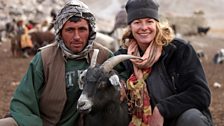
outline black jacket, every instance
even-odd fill
[[[151,74],[146,81],[151,100],[152,107],[157,106],[160,112],[166,120],[172,120],[178,117],[182,113],[187,110],[191,108],[195,108],[199,110],[207,116],[211,121],[211,116],[208,108],[210,104],[211,100],[211,95],[208,86],[204,71],[195,51],[191,45],[183,40],[179,39],[174,39],[169,45],[163,47],[163,51],[161,56],[159,60],[153,65]],[[118,65],[115,69],[120,73],[121,78],[126,80],[133,72],[133,68],[132,64],[130,60],[126,60]],[[126,49],[120,49],[114,55],[124,54],[128,54]]]

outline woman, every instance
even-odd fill
[[[120,49],[114,55],[125,54],[129,54],[142,57],[142,61],[134,59],[123,62],[119,65],[116,68],[122,79],[126,82],[129,106],[132,119],[129,125],[132,126],[210,126],[212,125],[211,115],[208,109],[211,101],[211,96],[202,66],[192,46],[181,39],[175,39],[171,27],[166,24],[159,23],[158,8],[158,4],[153,0],[129,0],[125,7],[128,17],[128,30],[123,37],[124,44],[126,48]]]

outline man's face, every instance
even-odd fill
[[[67,48],[71,50],[74,53],[78,53],[82,51],[86,45],[88,40],[89,34],[89,27],[88,22],[84,19],[79,20],[81,21],[75,22],[67,21],[64,25],[62,29],[62,34],[61,32],[62,38]]]

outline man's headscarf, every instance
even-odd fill
[[[78,0],[69,0],[65,5],[60,11],[58,14],[54,23],[54,27],[56,36],[56,41],[57,41],[65,56],[68,58],[76,59],[87,58],[87,56],[88,52],[92,49],[93,41],[94,40],[96,36],[95,25],[95,18],[94,16],[89,9],[87,5],[82,2]],[[66,47],[61,37],[60,32],[62,28],[66,21],[72,17],[75,16],[80,17],[86,19],[89,23],[91,28],[88,41],[86,46],[85,47],[81,52],[74,54],[71,50]]]

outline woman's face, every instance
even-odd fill
[[[149,43],[155,38],[156,32],[156,21],[154,19],[148,18],[144,18],[142,19],[138,19],[133,21],[130,25],[131,31],[139,46],[144,50],[148,47]]]

